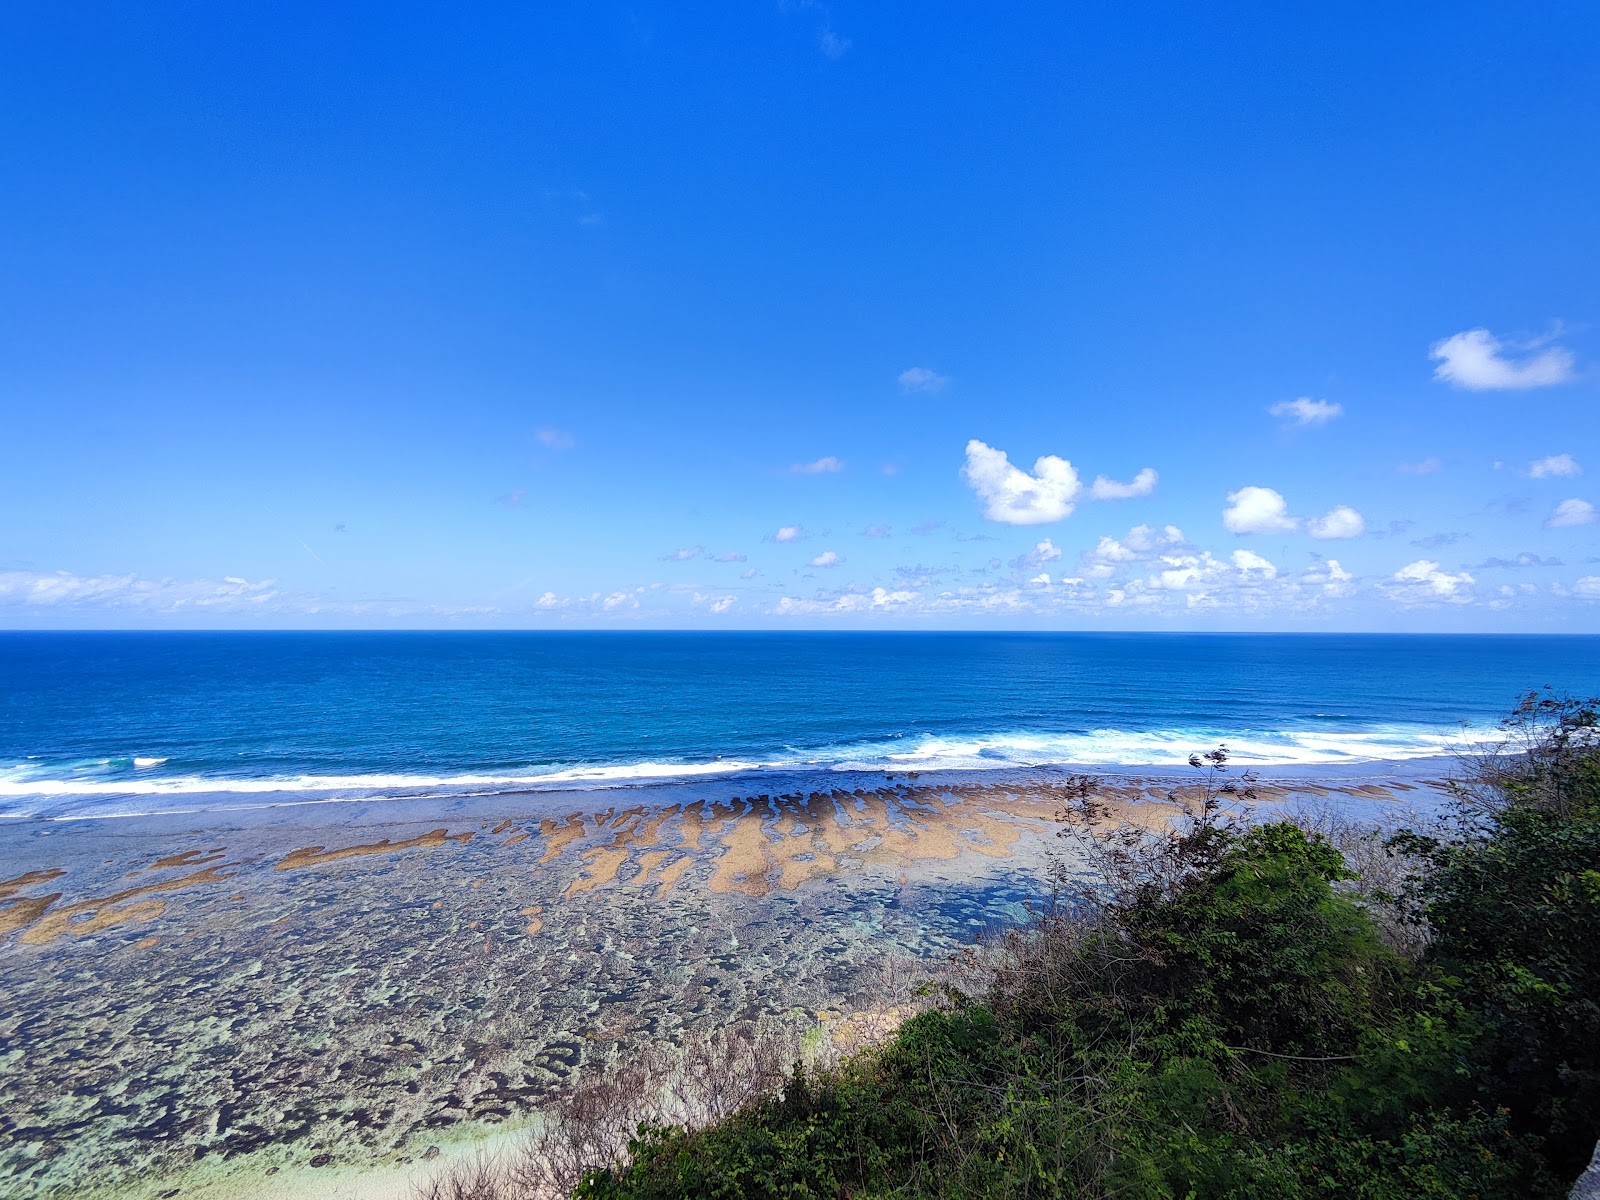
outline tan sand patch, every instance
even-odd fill
[[[590,860],[590,865],[586,873],[569,885],[564,894],[569,898],[581,892],[592,890],[602,885],[614,882],[621,865],[631,856],[628,847],[614,847],[596,847],[584,852],[583,858]]]
[[[22,932],[20,941],[33,945],[47,944],[66,934],[81,936],[130,920],[150,918],[161,915],[165,908],[164,901],[143,900],[130,904],[125,902],[154,893],[172,891],[233,878],[232,874],[222,874],[220,867],[208,867],[188,875],[123,890],[103,898],[89,899],[41,913],[33,924]]]
[[[546,840],[546,852],[540,860],[540,864],[547,864],[554,860],[567,845],[584,835],[584,819],[582,813],[573,813],[562,823],[550,818],[542,819],[540,823],[540,833]]]
[[[275,865],[275,869],[281,871],[307,867],[344,859],[417,848],[438,848],[451,841],[464,845],[474,837],[474,831],[451,835],[443,827],[411,839],[397,842],[384,838],[375,843],[350,846],[329,850],[319,844],[292,851]]]
[[[0,882],[0,899],[9,897],[22,888],[47,883],[67,873],[61,867],[41,870],[33,870],[12,879]]]
[[[657,898],[662,900],[676,886],[684,873],[693,863],[693,859],[687,855],[677,859],[661,869],[656,878],[658,884],[657,893]]]
[[[192,850],[166,856],[157,860],[151,865],[152,869],[198,866],[217,861],[225,856],[225,848],[218,848],[210,851]]]

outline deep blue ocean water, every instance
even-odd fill
[[[977,769],[1049,764],[1170,765],[1223,739],[1242,761],[1307,766],[1434,757],[1489,731],[1523,691],[1544,686],[1587,694],[1600,691],[1600,637],[865,633],[538,633],[0,633],[0,816],[121,814],[309,799],[603,786],[744,772]]]

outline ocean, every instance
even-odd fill
[[[0,817],[64,818],[241,808],[284,803],[645,786],[675,780],[873,771],[919,773],[1047,766],[1179,766],[1191,752],[1226,742],[1240,763],[1266,767],[1325,768],[1441,757],[1486,738],[1523,692],[1544,686],[1585,694],[1600,690],[1600,637],[943,633],[429,633],[27,633],[0,633]]]

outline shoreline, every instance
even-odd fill
[[[940,788],[978,785],[1023,786],[1075,776],[1135,782],[1182,780],[1195,774],[1193,768],[1180,762],[1167,764],[1098,764],[1060,763],[982,767],[900,768],[888,766],[865,768],[741,768],[723,773],[698,771],[682,776],[647,776],[591,782],[570,781],[544,786],[472,787],[426,790],[381,787],[346,789],[347,794],[311,795],[289,789],[271,791],[272,784],[295,781],[259,780],[242,789],[160,794],[226,797],[260,795],[257,802],[227,802],[127,811],[48,813],[0,812],[0,824],[13,827],[30,823],[68,824],[97,821],[154,821],[215,815],[219,821],[252,821],[250,814],[319,807],[434,807],[441,810],[515,804],[537,814],[585,806],[616,793],[644,803],[670,804],[686,794],[725,789],[735,801],[758,789],[769,794],[844,789],[892,784]],[[1235,778],[1249,771],[1268,783],[1316,785],[1318,780],[1437,779],[1452,774],[1459,760],[1453,754],[1324,763],[1255,763],[1236,757],[1229,764]],[[138,798],[138,792],[106,793],[106,800]]]
[[[174,1186],[219,1197],[358,1194],[326,1189],[379,1169],[410,1170],[426,1146],[483,1137],[527,1121],[565,1081],[643,1042],[765,1015],[812,1024],[870,1003],[885,960],[936,961],[1046,901],[1065,771],[832,775],[836,788],[741,793],[700,780],[672,787],[379,801],[10,825],[0,858],[0,1100],[13,1125],[0,1151],[0,1179],[42,1195],[92,1195],[95,1178],[122,1181],[104,1194],[152,1198]],[[1424,806],[1442,763],[1332,772],[1262,772],[1259,808],[1328,803],[1375,815]],[[1164,793],[1200,774],[1187,767],[1156,773],[1096,772],[1116,820],[1163,824],[1176,813]],[[284,1191],[292,1177],[322,1191]]]

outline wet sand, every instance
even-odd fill
[[[867,1008],[885,956],[938,960],[988,929],[1019,920],[1048,892],[1048,856],[1064,851],[1055,819],[1066,798],[1059,775],[947,781],[935,785],[853,776],[849,787],[738,795],[732,787],[298,806],[250,812],[7,824],[0,854],[0,1196],[353,1195],[390,1186],[431,1152],[516,1127],[577,1073],[646,1040],[773,1013],[811,1024]],[[1370,808],[1420,785],[1371,775],[1326,786],[1284,782],[1261,787],[1263,806],[1319,794]],[[1156,826],[1180,812],[1166,798],[1172,780],[1122,777],[1100,789],[1115,819]]]

